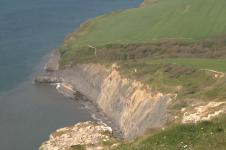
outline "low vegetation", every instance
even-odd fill
[[[71,150],[86,150],[85,146],[81,145],[75,145],[71,147]]]
[[[209,70],[211,71],[215,70],[219,72],[226,72],[226,60],[225,58],[221,59],[217,59],[199,58],[176,58],[172,59],[173,58],[169,59],[162,59],[148,60],[144,61],[149,64],[168,64],[166,63],[177,65],[181,65],[181,66],[193,68],[198,69]]]
[[[129,143],[125,143],[115,149],[116,150],[205,150],[210,149],[221,150],[225,150],[226,144],[226,117],[224,116],[225,117],[220,117],[216,119],[211,122],[204,122],[196,124],[182,125],[174,125],[174,126],[167,129],[152,136],[142,138],[134,141],[135,142]]]

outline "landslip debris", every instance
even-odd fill
[[[40,150],[70,150],[72,146],[84,146],[87,148],[85,149],[90,149],[101,148],[101,145],[97,145],[103,142],[111,141],[113,139],[111,126],[110,128],[107,125],[99,123],[95,123],[90,121],[87,122],[79,123],[74,125],[74,126],[62,128],[55,131],[55,132],[50,135],[49,140],[43,143],[39,149]]]

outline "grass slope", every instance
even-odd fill
[[[188,67],[199,69],[215,70],[217,71],[226,72],[226,59],[213,59],[201,58],[203,59],[197,58],[174,58],[169,59],[158,59],[152,60],[148,59],[147,58],[146,63],[151,64],[168,64],[166,63],[172,64],[179,65],[183,66]]]
[[[90,44],[95,45],[110,43],[139,42],[148,42],[163,39],[182,39],[197,40],[212,36],[218,36],[226,33],[226,1],[224,0],[160,0],[152,5],[141,8],[132,9],[125,11],[117,13],[113,13],[108,15],[102,16],[90,21],[88,25],[84,26],[84,30],[88,30],[88,34],[84,34],[79,38],[74,39],[70,40],[70,44],[71,48],[78,46]]]
[[[226,22],[225,18],[226,10],[226,1],[222,0],[160,0],[160,1],[152,5],[142,8],[134,9],[119,13],[98,18],[96,23],[92,29],[87,36],[84,36],[81,40],[81,42],[93,44],[104,44],[110,42],[114,43],[121,42],[148,42],[154,40],[169,38],[178,39],[189,39],[196,40],[204,38],[211,36],[219,35],[226,32]]]
[[[184,125],[177,125],[159,133],[153,136],[144,138],[145,139],[134,141],[136,142],[124,144],[117,148],[115,149],[120,150],[208,150],[206,149],[213,150],[225,150],[226,146],[226,117],[221,117],[211,122],[203,122],[198,124]]]
[[[133,79],[138,80],[149,85],[152,89],[166,93],[176,93],[178,96],[175,105],[174,103],[174,108],[181,109],[182,107],[186,107],[190,105],[194,101],[222,101],[226,100],[226,77],[220,78],[214,78],[214,73],[205,70],[195,69],[199,67],[207,66],[206,69],[215,64],[213,63],[218,64],[214,68],[218,67],[222,67],[226,64],[220,61],[219,65],[214,59],[204,59],[204,64],[200,64],[194,65],[195,61],[198,62],[202,61],[202,59],[166,59],[168,60],[163,59],[153,60],[146,59],[142,60],[137,60],[119,61],[118,63],[120,66],[120,71],[123,76]]]
[[[76,56],[81,56],[94,54],[94,50],[90,49],[88,45],[95,46],[105,45],[111,43],[147,43],[170,39],[177,40],[195,41],[211,37],[225,35],[226,33],[226,0],[159,0],[159,1],[151,5],[145,7],[132,9],[101,16],[89,21],[81,26],[77,31],[69,36],[61,46],[59,49],[63,55],[63,64],[66,64]]]

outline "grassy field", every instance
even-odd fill
[[[71,58],[75,55],[82,53],[81,49],[87,49],[89,44],[93,46],[104,45],[111,43],[124,43],[155,42],[161,40],[183,40],[194,41],[203,39],[210,37],[225,35],[226,31],[226,21],[225,17],[226,11],[226,0],[158,0],[160,1],[152,5],[141,8],[137,8],[98,17],[81,26],[82,27],[69,37],[60,48],[61,51],[67,59]]]
[[[116,150],[209,150],[225,150],[226,144],[226,117],[221,117],[211,122],[203,122],[198,124],[184,125],[176,125],[166,130],[152,136],[144,138],[137,140],[132,143],[126,143],[115,149]]]

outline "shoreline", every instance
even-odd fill
[[[38,75],[37,74],[33,80],[33,84],[40,86],[45,85],[53,86],[57,92],[65,97],[77,102],[83,106],[85,110],[89,113],[92,119],[96,122],[111,127],[113,131],[113,135],[119,139],[123,139],[122,133],[115,123],[109,118],[107,116],[104,112],[104,111],[99,108],[94,102],[78,91],[73,86],[69,84],[64,82],[64,80],[61,76],[61,72],[59,68],[58,67],[58,59],[60,59],[59,54],[60,53],[56,53],[56,49],[49,54],[48,55],[46,63],[44,64],[42,68],[42,72]]]
[[[63,84],[65,82],[61,82],[61,79],[57,79],[59,80],[54,80],[53,83],[56,84],[56,89],[57,91],[65,96],[77,101],[85,107],[92,117],[92,118],[98,122],[104,123],[105,124],[106,123],[113,128],[113,130],[117,133],[116,136],[117,138],[122,139],[123,139],[121,134],[122,134],[120,130],[115,123],[113,123],[111,119],[108,118],[106,114],[102,114],[105,112],[99,108],[98,108],[97,104],[95,104],[84,95],[83,95],[80,93],[78,94],[82,95],[83,99],[82,97],[83,100],[79,100],[80,96],[78,97],[75,96],[73,92],[79,92],[74,89],[76,91],[69,92],[69,94],[63,90],[63,92],[58,89],[60,89],[60,85],[61,83]],[[47,63],[44,64],[42,75],[46,76],[46,75],[51,77],[48,79],[47,80],[51,79],[52,77],[56,77],[59,78],[58,72],[59,74],[59,70],[60,72],[59,65],[58,63],[61,58],[60,59],[60,54],[58,50],[56,49],[53,50],[47,55],[48,57]],[[143,3],[137,4],[139,5],[133,8],[140,7],[144,7],[142,6],[158,1],[156,0],[145,0],[141,2]],[[79,29],[79,27],[78,26],[75,30],[75,31]],[[70,32],[66,37],[71,34]],[[36,79],[34,79],[34,82],[36,82]],[[44,83],[46,84],[45,80]],[[88,102],[89,104],[85,103]],[[39,77],[39,76],[40,75],[36,76]],[[106,14],[101,14],[104,15]],[[73,89],[68,89],[71,90]]]
[[[35,76],[42,72],[43,63],[46,62],[47,57],[52,49],[62,41],[65,35],[73,31],[75,26],[77,26],[81,21],[99,14],[113,10],[130,7],[137,5],[135,1],[131,3],[125,2],[105,2],[102,6],[100,1],[92,2],[81,1],[77,6],[69,5],[75,3],[71,1],[63,2],[55,5],[57,9],[56,11],[49,1],[42,1],[37,9],[43,10],[42,13],[37,13],[36,10],[30,10],[30,4],[33,8],[33,2],[23,6],[14,8],[11,20],[13,21],[18,19],[14,19],[14,14],[24,17],[24,21],[17,24],[23,32],[16,33],[12,33],[12,38],[3,45],[7,47],[8,42],[15,46],[11,47],[11,49],[21,49],[18,59],[18,63],[14,63],[18,70],[16,70],[11,73],[3,69],[6,75],[2,80],[6,80],[8,84],[12,84],[9,88],[4,87],[0,95],[0,99],[2,100],[1,118],[2,122],[1,130],[3,131],[1,145],[1,149],[12,149],[13,145],[17,147],[18,150],[37,148],[41,143],[40,141],[47,140],[49,133],[55,129],[75,123],[83,117],[87,120],[87,116],[92,120],[94,120],[89,115],[83,115],[83,111],[88,112],[76,102],[69,100],[61,95],[52,87],[45,86],[43,87],[32,85],[32,81]],[[28,44],[23,44],[17,47],[13,39],[17,37],[20,33],[23,35],[29,35],[27,39]],[[34,19],[41,25],[36,27],[37,23],[27,18],[33,15],[41,18]],[[28,23],[31,28],[35,27],[34,34],[23,27]],[[49,12],[54,12],[55,16],[43,16],[44,12],[49,14]],[[30,13],[23,13],[24,11],[14,13],[17,9],[21,10],[26,9],[25,11]],[[11,74],[13,79],[17,80],[15,84],[10,82]],[[58,20],[62,21],[55,28],[54,26]],[[77,111],[76,105],[81,108],[81,113]],[[50,117],[50,119],[42,121],[44,117]],[[6,30],[12,28],[6,24]],[[23,71],[28,71],[28,74],[23,75]],[[5,67],[14,70],[10,65]],[[45,115],[40,116],[43,112],[47,112]],[[33,124],[39,119],[40,123]],[[85,15],[78,14],[85,11]],[[21,81],[19,80],[19,76],[23,76]],[[87,6],[91,9],[84,10]],[[43,27],[48,24],[48,29]],[[27,40],[22,36],[21,40]],[[34,138],[28,138],[30,134]],[[74,8],[85,8],[82,10]],[[42,131],[49,129],[49,130],[43,133]],[[41,33],[42,29],[46,34]],[[46,93],[46,91],[55,91],[52,92]],[[3,16],[3,20],[8,19]],[[59,98],[63,101],[58,102]],[[11,134],[14,130],[15,135]],[[67,107],[66,108],[67,104],[72,105]],[[11,5],[15,5],[13,1]],[[3,3],[3,7],[7,8]],[[48,4],[48,6],[42,5],[44,4]],[[65,11],[65,7],[69,9]],[[43,34],[47,39],[43,38]],[[43,90],[43,94],[39,92]],[[56,101],[52,103],[52,99]],[[22,61],[26,63],[19,63]],[[53,122],[52,125],[49,120]],[[28,142],[27,144],[20,144]],[[10,144],[12,141],[14,144]],[[5,131],[12,130],[9,132]]]
[[[105,126],[109,127],[113,130],[112,135],[119,140],[123,140],[128,139],[124,137],[122,131],[115,121],[109,118],[109,117],[105,112],[105,111],[101,109],[98,105],[88,98],[87,98],[85,94],[81,94],[77,89],[74,89],[72,85],[64,85],[65,83],[63,78],[62,80],[59,74],[60,74],[59,64],[58,63],[61,58],[59,52],[55,49],[50,55],[50,57],[47,64],[46,63],[43,69],[45,70],[44,76],[51,76],[47,80],[43,82],[42,79],[39,81],[36,80],[37,78],[35,80],[35,84],[39,83],[50,84],[47,82],[53,78],[51,77],[56,77],[59,79],[52,81],[50,81],[51,84],[54,83],[58,92],[69,98],[78,102],[82,105],[84,106],[84,107],[95,121],[96,122]],[[150,2],[149,0],[145,0],[141,3],[136,7],[142,7]],[[153,1],[151,0],[151,1],[151,4]],[[135,137],[131,138],[134,139],[134,138]]]

